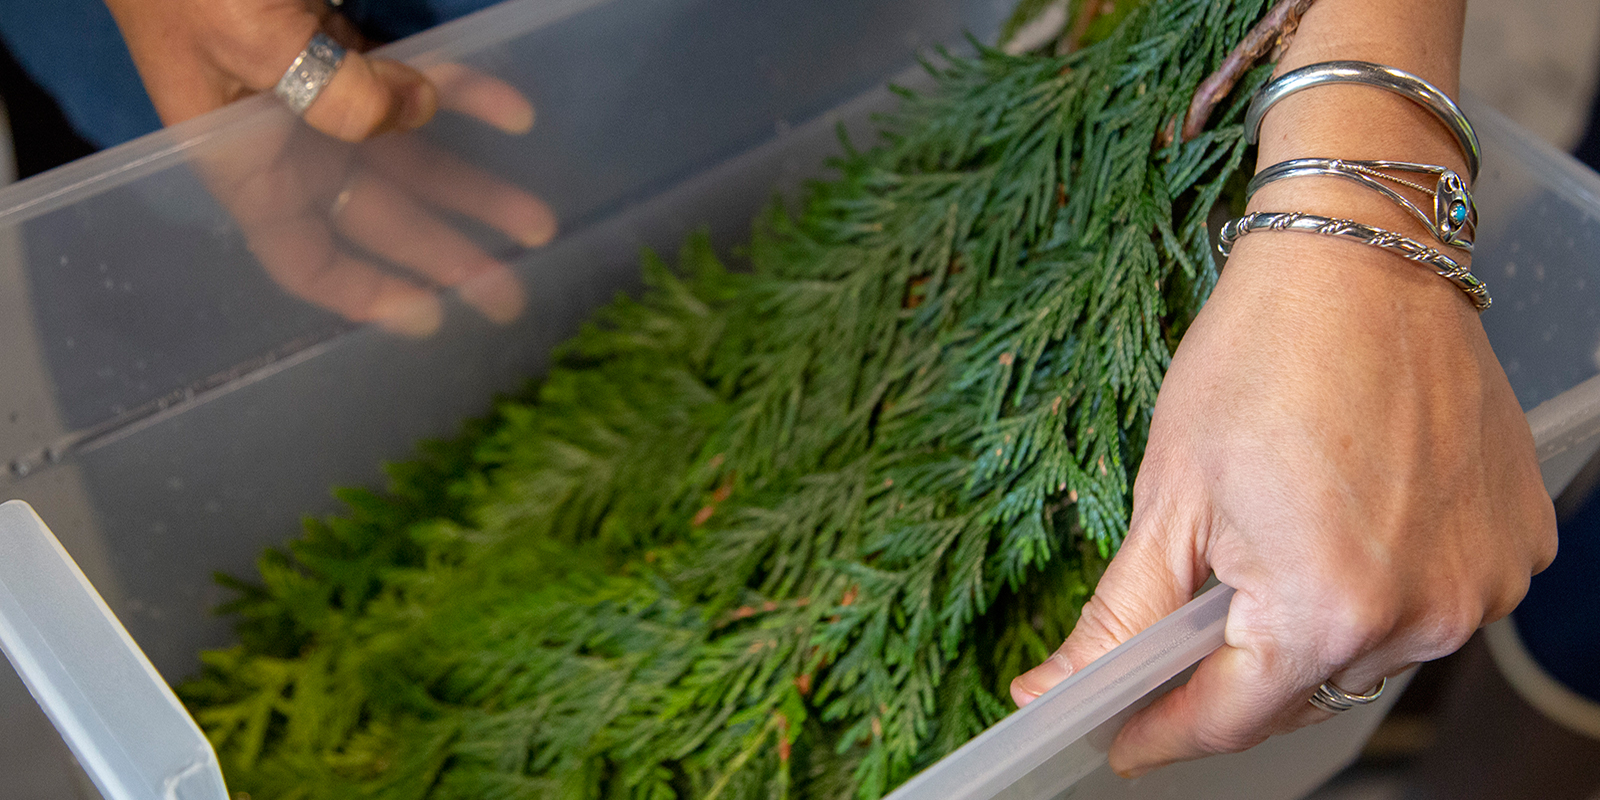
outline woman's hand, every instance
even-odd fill
[[[464,301],[495,322],[509,322],[522,312],[526,291],[507,267],[459,230],[451,216],[475,219],[522,247],[539,247],[553,238],[556,220],[546,204],[520,189],[410,137],[389,137],[354,148],[348,144],[390,131],[410,130],[425,123],[443,106],[510,134],[526,133],[533,124],[534,108],[513,86],[457,64],[441,63],[420,71],[391,60],[367,58],[359,53],[367,44],[348,22],[319,2],[296,0],[108,0],[159,114],[168,125],[196,116],[253,93],[272,89],[317,29],[323,30],[349,49],[343,62],[303,119],[326,137],[306,130],[287,114],[261,121],[215,148],[196,148],[195,163],[214,195],[228,207],[268,274],[289,293],[357,322],[371,322],[412,337],[429,335],[443,322],[437,289],[456,288]]]
[[[168,125],[194,117],[250,94],[272,89],[315,32],[320,28],[349,49],[344,62],[305,115],[306,122],[322,132],[347,141],[359,141],[390,130],[411,130],[430,120],[440,103],[439,92],[426,76],[410,67],[388,59],[372,59],[360,54],[367,44],[353,26],[319,2],[300,0],[107,0],[162,122]]]
[[[1286,232],[1241,239],[1212,298],[1179,346],[1155,408],[1149,446],[1135,485],[1132,530],[1072,634],[1056,655],[1012,684],[1014,697],[1023,704],[1189,600],[1210,572],[1235,589],[1223,648],[1203,661],[1190,682],[1132,718],[1110,750],[1112,768],[1128,776],[1177,760],[1239,750],[1329,716],[1306,701],[1325,679],[1351,692],[1366,692],[1382,678],[1456,650],[1478,627],[1509,612],[1525,593],[1529,577],[1552,561],[1556,541],[1552,506],[1541,482],[1529,428],[1469,301],[1432,272],[1367,246]]]
[[[1313,234],[1262,231],[1237,242],[1212,296],[1178,347],[1156,403],[1147,450],[1135,485],[1130,533],[1069,638],[1053,657],[1013,682],[1013,697],[1023,704],[1186,602],[1211,572],[1235,589],[1222,648],[1202,661],[1190,681],[1130,719],[1109,752],[1112,768],[1129,776],[1178,760],[1237,750],[1330,716],[1307,702],[1324,680],[1357,694],[1411,665],[1453,652],[1481,625],[1507,614],[1524,595],[1530,576],[1550,563],[1556,548],[1554,512],[1541,480],[1530,430],[1470,302],[1448,281],[1389,252]],[[1420,105],[1368,86],[1327,86],[1285,98],[1264,119],[1258,166],[1301,157],[1403,160],[1465,169],[1461,147]],[[1457,91],[1463,0],[1321,0],[1306,13],[1278,73],[1320,61],[1357,58],[1405,69],[1452,95]],[[1270,184],[1252,199],[1251,210],[1308,213],[1363,222],[1423,240],[1430,234],[1383,196],[1334,178],[1303,178]]]
[[[511,248],[541,247],[554,237],[557,223],[551,209],[532,194],[434,147],[417,135],[389,136],[354,146],[306,129],[286,113],[261,120],[223,140],[220,147],[196,147],[193,161],[213,194],[229,210],[265,271],[287,292],[354,322],[372,322],[393,332],[416,337],[430,336],[444,321],[437,290],[447,287],[489,320],[504,324],[520,316],[526,302],[526,289],[507,264],[486,252],[479,237],[469,236],[457,220],[470,219],[499,234]],[[446,96],[460,90],[462,107],[482,102],[499,109],[513,99],[527,105],[508,85],[453,65],[431,68]]]

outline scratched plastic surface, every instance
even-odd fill
[[[262,548],[293,537],[303,516],[337,512],[329,486],[382,484],[379,462],[406,457],[420,438],[445,435],[545,366],[547,353],[615,292],[637,287],[637,251],[646,245],[668,253],[691,231],[706,227],[721,246],[736,243],[772,195],[823,174],[841,122],[864,142],[870,114],[894,107],[884,82],[915,79],[913,53],[934,43],[960,44],[963,29],[991,40],[1012,0],[833,0],[780,4],[708,0],[520,0],[398,44],[393,52],[422,64],[456,62],[505,80],[532,99],[539,118],[531,134],[511,137],[450,114],[404,141],[475,166],[546,200],[562,231],[547,248],[523,250],[468,222],[459,229],[513,268],[529,296],[516,322],[496,326],[448,297],[442,329],[424,340],[405,339],[341,320],[280,288],[252,253],[250,238],[200,177],[208,166],[254,156],[264,131],[281,133],[283,152],[269,166],[303,178],[310,166],[335,190],[370,167],[376,153],[308,135],[267,100],[249,101],[0,191],[0,497],[20,497],[37,508],[159,670],[171,678],[193,673],[199,649],[229,643],[228,625],[210,611],[229,596],[211,582],[214,571],[248,574]],[[1581,390],[1594,375],[1600,329],[1590,253],[1600,251],[1596,177],[1475,108],[1486,143],[1478,267],[1497,297],[1484,322],[1526,408],[1562,401],[1562,414],[1543,414],[1544,455],[1577,463],[1591,451],[1600,412]],[[14,676],[0,672],[0,778],[42,800],[85,796],[59,758],[41,752],[49,726]],[[1319,783],[1353,755],[1377,716],[1351,714],[1314,729],[1330,737],[1313,757],[1266,747],[1248,784],[1216,790],[1221,796],[1290,798]],[[1128,784],[1097,768],[1061,791],[1089,796],[1164,796],[1155,776]],[[1192,785],[1225,786],[1241,773],[1224,758]],[[1101,747],[1118,716],[1078,741]],[[297,199],[331,211],[336,190]]]
[[[966,30],[992,40],[1009,0],[834,0],[781,4],[699,0],[521,0],[435,29],[393,46],[391,53],[422,65],[454,62],[507,82],[528,97],[538,112],[532,132],[512,136],[448,111],[417,134],[366,146],[343,145],[307,131],[268,98],[257,98],[0,190],[0,493],[31,499],[68,545],[90,523],[104,558],[81,559],[128,626],[165,674],[190,673],[198,647],[226,642],[226,625],[208,610],[225,596],[211,585],[212,571],[248,572],[261,548],[295,533],[301,515],[333,511],[330,486],[375,483],[379,462],[406,456],[419,438],[442,435],[542,370],[549,349],[573,334],[594,307],[639,284],[639,250],[647,245],[670,255],[687,234],[705,227],[724,245],[738,241],[775,191],[815,176],[838,146],[836,122],[859,123],[891,105],[885,82],[914,68],[917,53],[938,44],[961,47]],[[330,212],[338,187],[387,178],[374,164],[402,146],[442,164],[465,164],[540,198],[554,210],[561,232],[550,246],[530,250],[448,212],[437,215],[514,270],[529,298],[524,313],[509,325],[495,325],[447,293],[442,328],[427,339],[408,339],[344,320],[280,287],[251,234],[209,190],[216,175],[240,169],[279,188],[274,207]],[[40,494],[70,473],[80,496],[69,509]],[[376,259],[340,235],[331,237],[341,252]],[[117,573],[109,584],[93,574],[98,559]],[[416,192],[403,198],[427,209],[432,198]],[[263,144],[281,146],[273,158],[261,158]]]

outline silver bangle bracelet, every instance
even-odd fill
[[[1392,252],[1416,263],[1430,267],[1439,275],[1450,281],[1469,298],[1480,313],[1490,307],[1492,301],[1485,284],[1460,263],[1438,251],[1412,239],[1390,231],[1350,221],[1294,212],[1254,212],[1228,222],[1222,228],[1219,249],[1225,257],[1229,255],[1235,242],[1247,234],[1263,231],[1296,231],[1346,239]]]
[[[1457,104],[1446,95],[1422,79],[1398,69],[1361,61],[1328,61],[1296,69],[1273,80],[1256,95],[1248,109],[1244,125],[1249,143],[1256,143],[1262,119],[1270,108],[1285,97],[1316,86],[1333,83],[1362,84],[1384,89],[1407,98],[1428,110],[1444,124],[1454,135],[1466,159],[1470,178],[1475,181],[1479,172],[1481,153],[1479,142],[1470,122]]]
[[[1253,178],[1247,188],[1247,200],[1264,186],[1283,179],[1313,176],[1337,177],[1356,182],[1382,194],[1406,210],[1423,224],[1435,238],[1444,245],[1471,252],[1474,244],[1467,234],[1475,232],[1477,212],[1470,192],[1460,174],[1444,167],[1395,161],[1366,161],[1316,158],[1304,158],[1281,162],[1264,169]],[[1385,181],[1410,188],[1431,197],[1434,205],[1431,214],[1387,185]],[[1386,173],[1397,172],[1433,176],[1432,187]]]

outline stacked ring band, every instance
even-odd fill
[[[1252,179],[1247,189],[1247,199],[1263,187],[1276,181],[1295,177],[1322,176],[1338,177],[1360,183],[1390,199],[1417,219],[1444,245],[1471,252],[1474,244],[1466,235],[1475,230],[1477,215],[1475,204],[1463,178],[1456,172],[1444,167],[1394,161],[1359,161],[1335,159],[1305,158],[1282,162],[1263,170]],[[1428,213],[1387,185],[1384,181],[1413,189],[1434,199],[1432,213]],[[1434,180],[1431,187],[1391,175],[1386,172],[1402,172],[1432,176]]]
[[[1258,140],[1260,126],[1267,111],[1283,98],[1312,87],[1335,83],[1359,84],[1377,87],[1406,97],[1430,112],[1448,128],[1456,139],[1467,162],[1469,175],[1473,180],[1477,179],[1481,158],[1481,148],[1470,122],[1458,105],[1445,94],[1422,79],[1399,69],[1361,61],[1331,61],[1311,65],[1286,73],[1265,86],[1253,100],[1246,114],[1245,129],[1249,142],[1254,143]]]
[[[1295,212],[1254,212],[1228,222],[1222,228],[1219,249],[1226,257],[1237,240],[1251,233],[1263,231],[1295,231],[1346,239],[1395,253],[1411,261],[1430,267],[1439,275],[1450,281],[1469,298],[1480,313],[1490,307],[1492,300],[1485,284],[1460,263],[1433,248],[1397,233],[1351,221]]]
[[[1356,694],[1345,691],[1329,680],[1320,685],[1309,700],[1312,705],[1322,710],[1335,714],[1347,711],[1357,706],[1369,704],[1379,699],[1386,687],[1386,678],[1384,678],[1369,692],[1362,694]]]
[[[274,88],[274,94],[298,115],[303,115],[324,89],[342,63],[346,52],[345,48],[320,31],[313,34],[305,48],[296,57]]]

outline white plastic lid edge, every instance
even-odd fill
[[[890,800],[917,800],[936,798],[951,800],[986,800],[997,796],[1067,748],[1222,645],[1228,608],[1235,591],[1220,584],[1141,632],[891,793]],[[1074,771],[1086,772],[1104,761],[1104,753],[1097,750],[1094,762]],[[1059,777],[1068,784],[1076,777],[1063,775]]]

